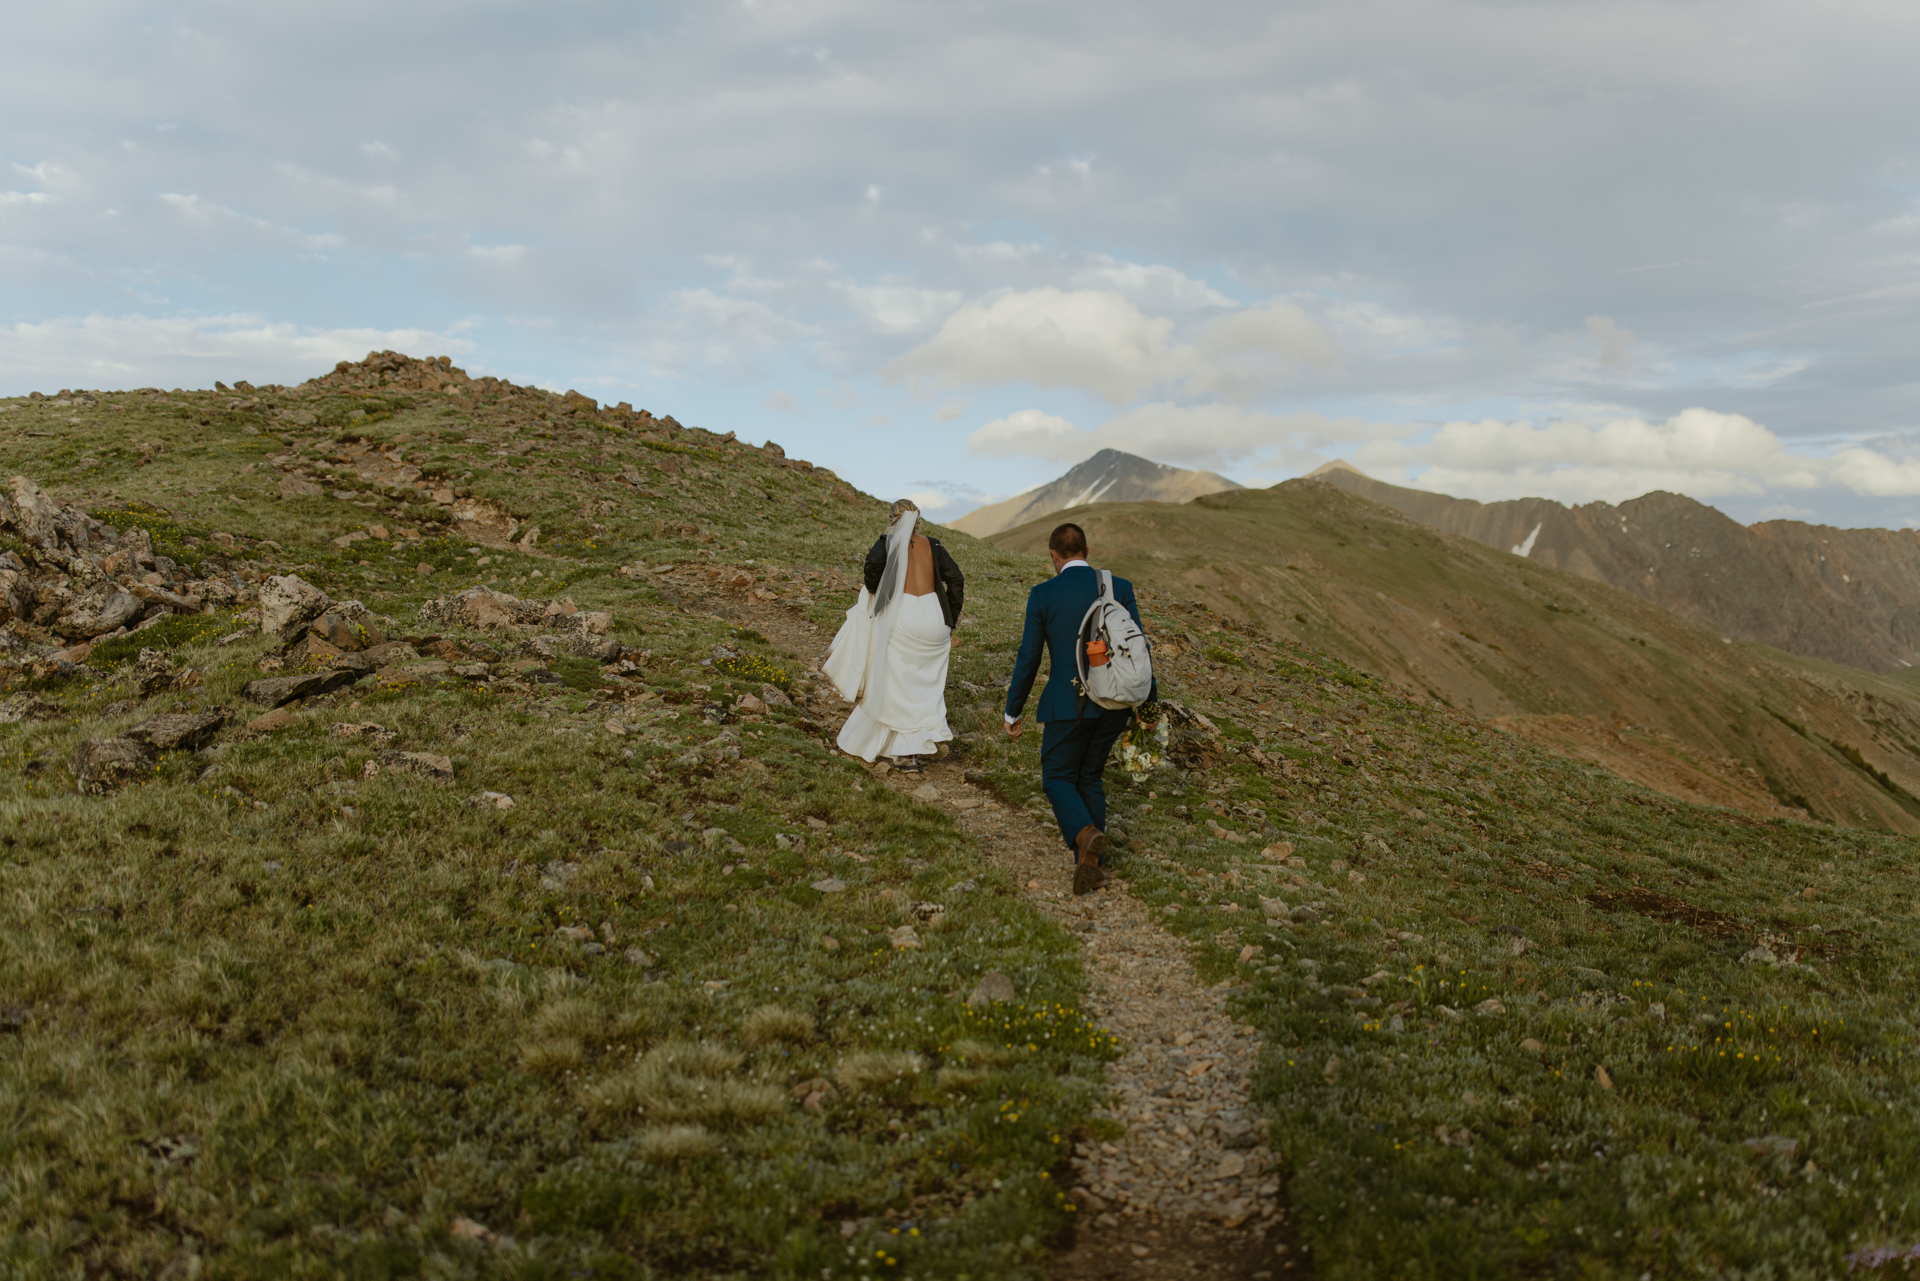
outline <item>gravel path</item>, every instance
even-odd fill
[[[1055,1281],[1184,1276],[1262,1280],[1305,1275],[1290,1231],[1284,1184],[1247,1086],[1260,1046],[1253,1028],[1234,1023],[1225,1011],[1225,985],[1209,988],[1195,973],[1185,943],[1156,925],[1120,877],[1095,894],[1076,898],[1071,892],[1071,863],[1050,814],[1007,807],[950,761],[935,761],[919,774],[884,773],[884,781],[922,802],[944,807],[1025,890],[1039,908],[1082,936],[1091,986],[1088,1012],[1121,1040],[1125,1053],[1109,1067],[1110,1099],[1100,1113],[1126,1127],[1118,1140],[1082,1142],[1073,1154],[1073,1196],[1084,1214],[1064,1241],[1050,1274]],[[832,635],[783,610],[748,603],[740,613],[792,651],[822,662]],[[822,722],[836,732],[848,709],[822,680],[810,706]]]
[[[1050,816],[1005,807],[948,763],[936,762],[918,775],[887,774],[887,782],[923,802],[947,808],[1045,912],[1082,936],[1092,989],[1088,1012],[1119,1038],[1126,1051],[1109,1069],[1110,1100],[1102,1114],[1126,1126],[1119,1140],[1082,1142],[1074,1153],[1075,1197],[1086,1214],[1054,1273],[1059,1278],[1172,1275],[1261,1278],[1300,1272],[1294,1261],[1282,1184],[1259,1117],[1249,1098],[1248,1079],[1260,1046],[1252,1028],[1234,1023],[1226,1013],[1224,987],[1206,987],[1192,968],[1185,943],[1157,926],[1119,878],[1097,893],[1077,898],[1071,894],[1071,864]]]

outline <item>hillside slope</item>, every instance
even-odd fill
[[[1920,711],[1904,684],[1734,643],[1606,585],[1461,538],[1439,534],[1399,513],[1318,481],[1293,481],[1271,489],[1209,496],[1179,508],[1124,504],[1078,509],[1100,563],[1162,591],[1203,600],[1274,635],[1307,642],[1375,674],[1679,797],[1766,813],[1803,809],[1830,822],[1920,832]],[[994,544],[1028,553],[1043,546],[1050,519],[995,536]]]
[[[1442,530],[1619,588],[1724,636],[1873,672],[1893,673],[1920,663],[1920,530],[1843,529],[1781,519],[1743,527],[1717,510],[1682,495],[1657,491],[1617,505],[1598,502],[1570,508],[1550,500],[1533,498],[1484,503],[1385,484],[1349,468],[1325,469],[1317,478]]]
[[[1173,468],[1113,449],[1103,449],[1054,481],[1001,502],[980,508],[954,521],[952,527],[981,538],[1070,507],[1099,502],[1150,502],[1182,503],[1207,493],[1236,490],[1241,486],[1212,472]]]
[[[0,694],[0,1248],[9,1276],[813,1278],[1372,1277],[1841,1275],[1898,1257],[1920,1233],[1920,1056],[1914,1054],[1914,842],[1891,835],[1675,803],[1380,682],[1319,651],[1145,586],[1163,696],[1135,767],[1108,771],[1117,884],[1077,900],[1038,785],[1038,733],[1009,741],[999,715],[1027,591],[1047,562],[950,534],[969,586],[947,697],[957,739],[924,776],[869,769],[829,750],[844,707],[816,675],[886,506],[804,462],[644,413],[463,376],[448,364],[379,353],[298,388],[80,393],[0,401],[0,446],[55,506],[0,514],[9,599]]]

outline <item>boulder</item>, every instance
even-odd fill
[[[295,575],[267,577],[260,590],[262,630],[290,641],[296,638],[316,619],[324,613],[331,602],[323,591]]]
[[[452,597],[427,602],[420,607],[419,616],[422,621],[431,624],[466,626],[484,630],[537,622],[542,617],[544,607],[541,603],[526,601],[484,586],[477,586],[465,590]]]
[[[228,714],[224,709],[197,714],[170,714],[151,718],[126,730],[122,737],[138,743],[155,752],[182,750],[197,750],[209,744],[228,719]]]
[[[34,603],[33,585],[22,564],[6,562],[18,562],[18,557],[10,553],[0,558],[0,625],[15,619],[27,619],[31,617]]]
[[[282,656],[286,664],[295,667],[324,664],[341,656],[343,651],[310,632],[293,643]]]
[[[450,757],[430,753],[389,751],[382,754],[379,761],[388,774],[411,774],[442,782],[451,782],[454,777],[454,768]]]
[[[0,492],[0,527],[9,530],[30,544],[45,551],[59,551],[59,506],[33,482],[24,476],[15,475]]]
[[[19,694],[0,702],[0,724],[15,724],[27,721],[43,721],[56,719],[64,712],[60,705],[33,694]]]
[[[121,627],[136,618],[144,609],[136,597],[110,582],[96,584],[70,599],[53,622],[52,630],[62,637],[73,640],[91,639]]]
[[[604,663],[611,662],[618,659],[622,651],[621,643],[609,637],[586,635],[582,635],[573,639],[567,646],[568,652],[576,656],[588,658]]]
[[[358,652],[386,642],[385,636],[365,618],[352,618],[343,610],[330,609],[310,623],[309,634],[325,641],[337,652]]]
[[[300,698],[310,697],[348,685],[366,673],[348,668],[332,668],[324,671],[291,676],[267,678],[250,682],[245,688],[244,695],[249,702],[276,707]]]
[[[249,722],[246,728],[249,732],[259,733],[268,732],[288,727],[298,723],[298,716],[288,708],[281,707],[269,711]]]
[[[84,740],[75,750],[72,765],[79,792],[90,795],[107,795],[150,774],[154,767],[154,757],[142,743],[126,737]]]
[[[198,613],[202,607],[202,601],[197,598],[172,592],[165,589],[142,583],[134,583],[127,590],[147,606],[161,606],[180,613]]]

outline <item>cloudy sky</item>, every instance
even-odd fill
[[[452,356],[469,370],[625,401],[815,458],[882,496],[914,492],[942,518],[1046,480],[1105,445],[1263,485],[1343,455],[1379,477],[1469,496],[1617,500],[1660,487],[1689,493],[1746,520],[1786,514],[1852,525],[1920,523],[1920,5],[1746,0],[1210,3],[713,0],[701,4],[521,3],[146,4],[14,5],[0,24],[17,56],[0,82],[0,391],[299,380],[376,347]]]

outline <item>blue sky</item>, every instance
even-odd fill
[[[318,10],[231,4],[14,6],[0,26],[15,50],[0,98],[0,391],[299,380],[375,347],[453,356],[468,370],[580,391],[787,447],[882,495],[917,494],[939,519],[1041,482],[1107,444],[1262,485],[1343,455],[1379,477],[1484,499],[1540,494],[1575,502],[1675,488],[1748,520],[1783,515],[1854,525],[1920,522],[1920,143],[1920,8],[1880,4],[1662,3],[1041,3],[373,4],[350,1]]]

